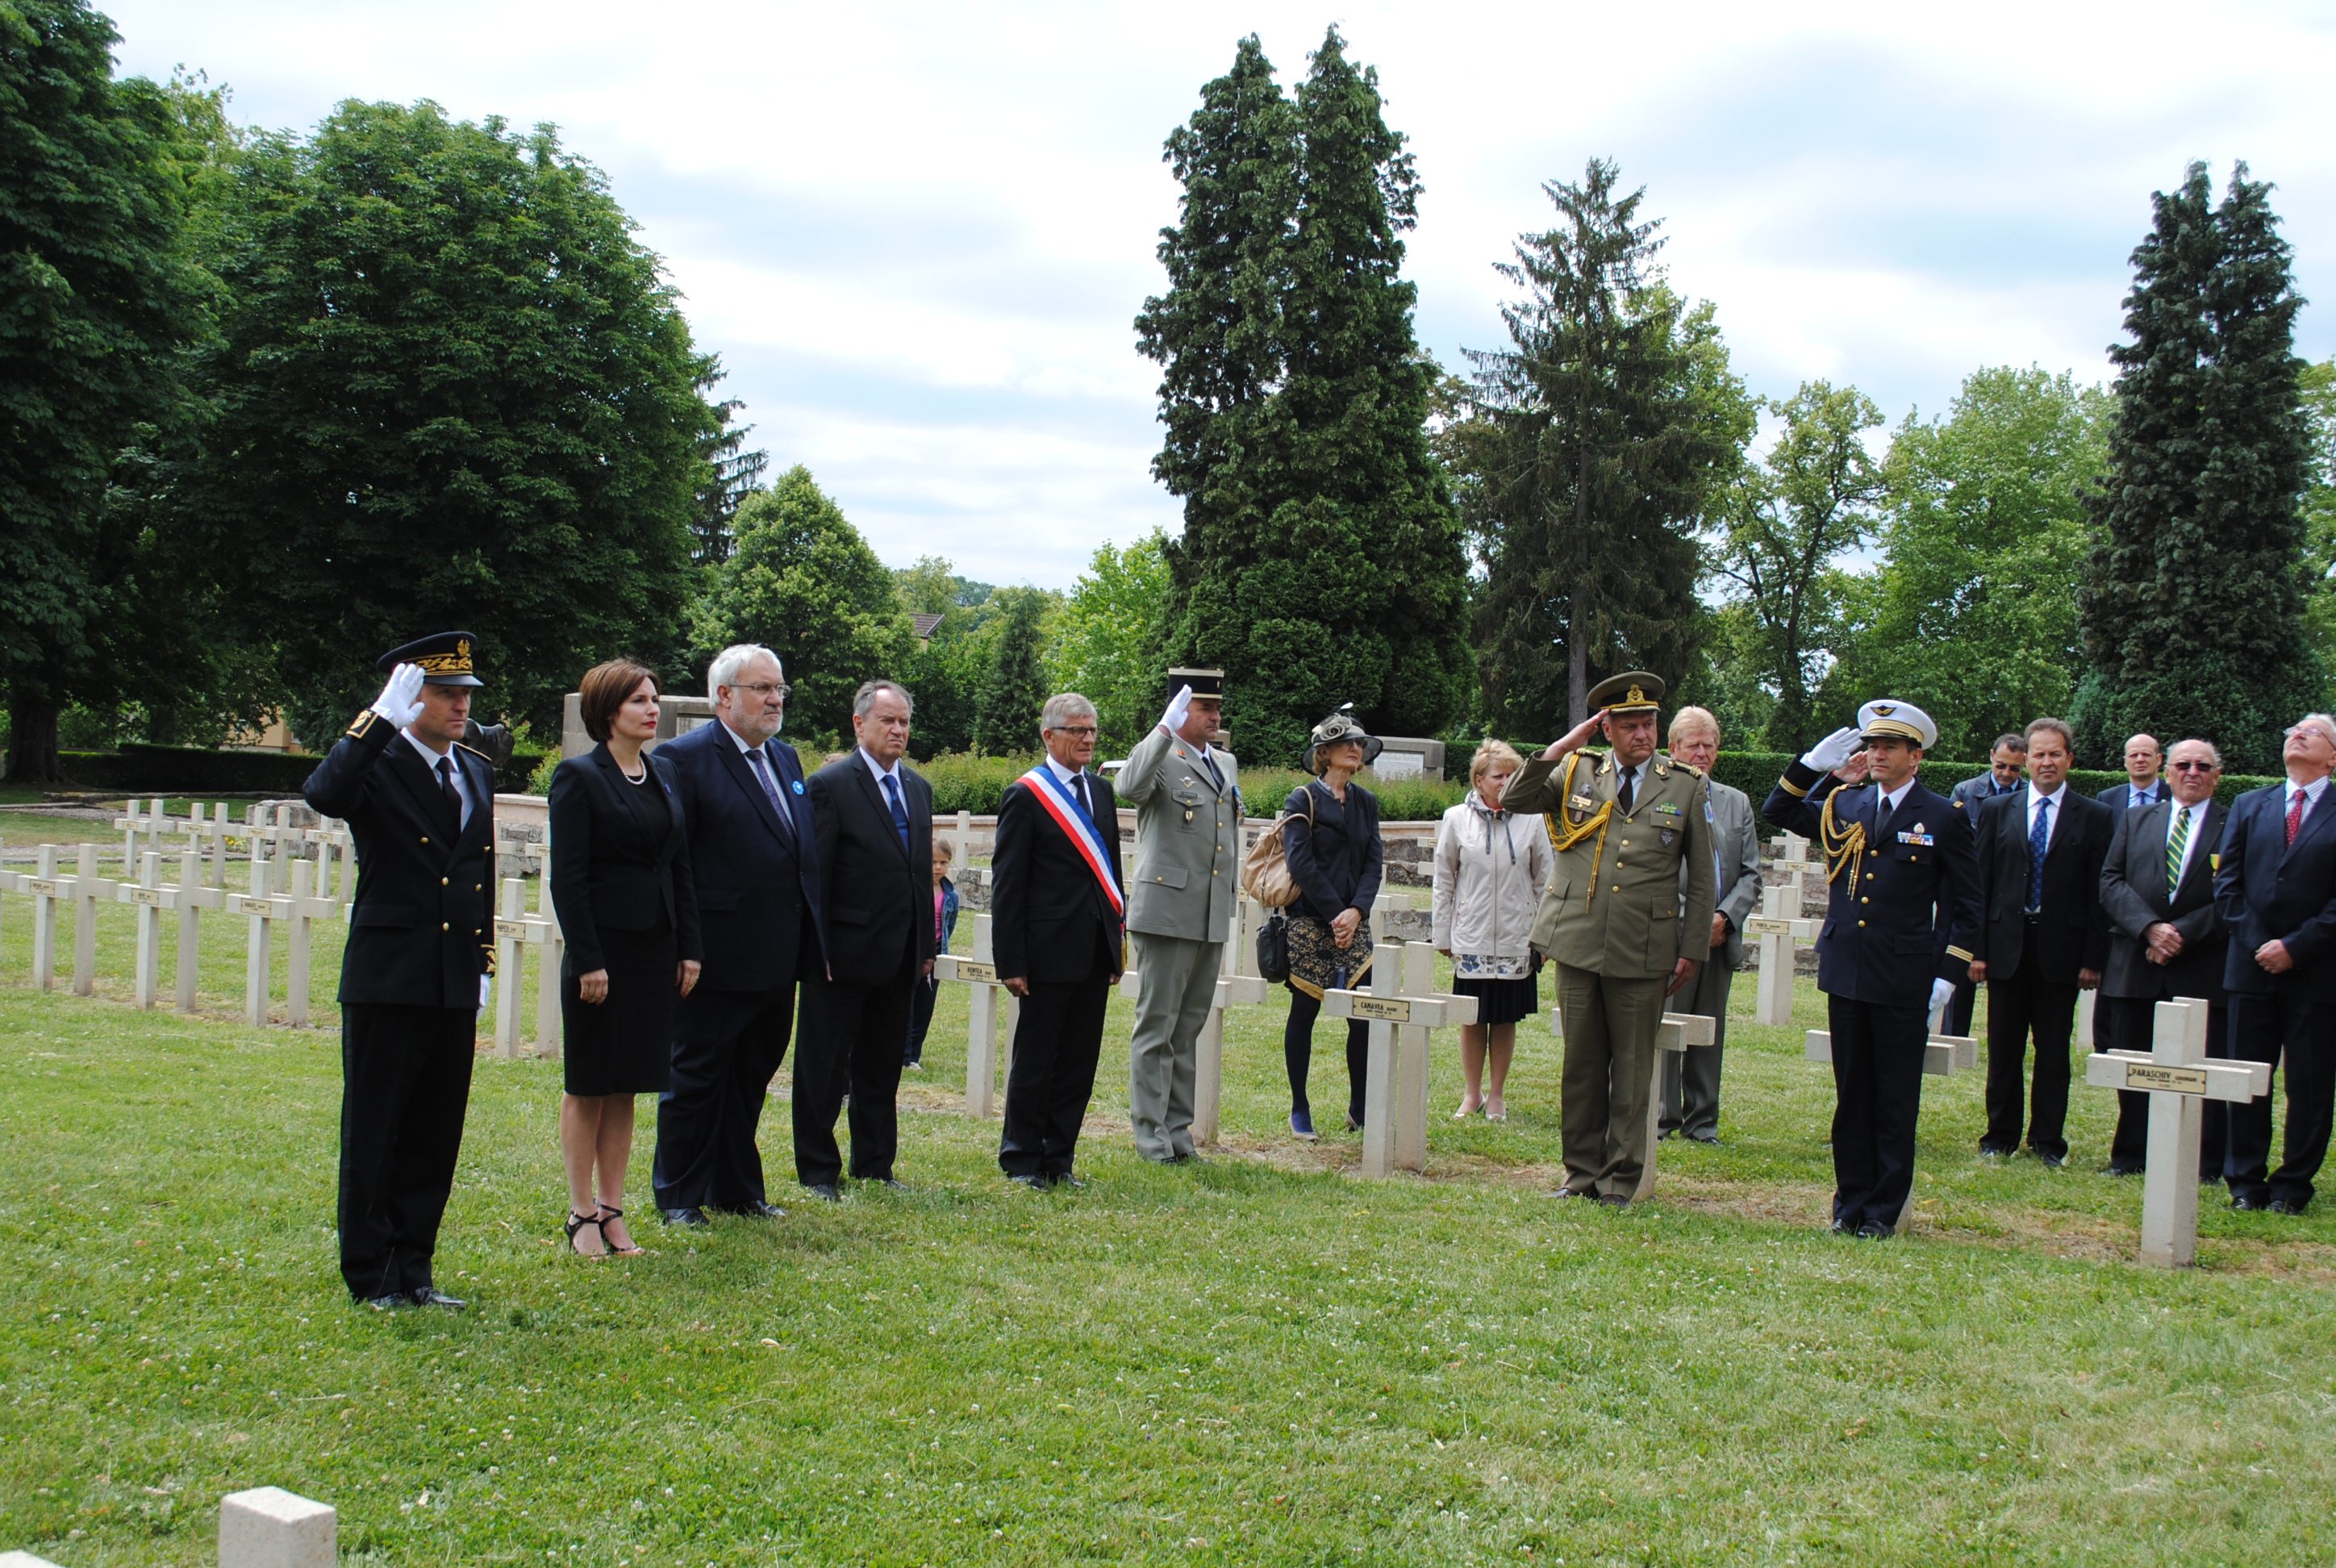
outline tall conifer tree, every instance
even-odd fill
[[[2237,770],[2276,772],[2282,728],[2324,686],[2302,628],[2302,512],[2309,446],[2292,329],[2301,303],[2264,184],[2236,164],[2224,200],[2213,208],[2205,164],[2194,162],[2177,192],[2154,194],[2154,229],[2133,254],[2136,279],[2126,300],[2128,342],[2109,350],[2120,371],[2107,482],[2094,510],[2101,533],[2078,596],[2087,652],[2093,663],[2073,702],[2080,756],[2105,765],[2131,732],[2216,739]]]
[[[1425,435],[1430,372],[1411,332],[1415,289],[1397,276],[1419,190],[1403,137],[1385,124],[1375,72],[1355,68],[1332,28],[1294,102],[1281,95],[1254,36],[1241,43],[1232,72],[1204,88],[1201,112],[1169,139],[1167,156],[1186,189],[1179,228],[1164,231],[1160,251],[1172,287],[1137,318],[1144,352],[1163,363],[1162,417],[1169,431],[1154,473],[1187,503],[1184,538],[1171,544],[1170,657],[1223,665],[1241,750],[1263,758],[1295,753],[1309,724],[1348,700],[1378,729],[1436,734],[1464,704],[1471,660],[1464,638],[1465,566],[1458,519]]]

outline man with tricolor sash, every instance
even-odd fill
[[[1095,705],[1076,692],[1049,697],[1040,716],[1045,758],[1004,792],[992,861],[994,955],[1000,981],[1021,1000],[1006,1094],[999,1164],[1011,1182],[1036,1188],[1083,1185],[1073,1170],[1077,1139],[1094,1086],[1108,997],[1122,970],[1125,898],[1119,870],[1117,800],[1109,784],[1086,768],[1095,748],[1098,725]]]

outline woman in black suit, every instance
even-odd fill
[[[1316,1137],[1307,1092],[1312,1033],[1326,989],[1355,988],[1371,964],[1371,948],[1363,931],[1379,884],[1383,856],[1377,797],[1351,778],[1381,750],[1382,744],[1343,711],[1313,728],[1304,761],[1317,781],[1291,794],[1285,804],[1284,852],[1300,897],[1290,909],[1288,939],[1291,1008],[1285,1025],[1285,1057],[1292,1099],[1290,1128],[1300,1140]],[[1348,1022],[1347,1049],[1350,1085],[1347,1125],[1349,1130],[1362,1127],[1368,1054],[1368,1021],[1355,1018]]]
[[[581,722],[598,744],[590,753],[562,761],[549,791],[553,901],[567,950],[561,970],[566,1091],[560,1109],[560,1138],[571,1203],[566,1231],[571,1249],[586,1257],[640,1252],[622,1222],[621,1200],[634,1132],[636,1094],[663,1092],[668,1086],[676,1009],[696,982],[703,956],[683,808],[667,766],[642,748],[657,735],[658,686],[651,670],[620,659],[595,667],[580,683]]]

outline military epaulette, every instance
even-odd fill
[[[382,722],[381,716],[374,708],[368,707],[360,713],[345,732],[346,736],[352,738],[364,738],[376,723]]]
[[[1961,810],[1964,808],[1965,803],[1962,799],[1955,799],[1951,802],[1952,809]]]
[[[494,765],[493,759],[485,753],[461,741],[451,743],[454,748],[464,751],[486,763],[492,771]]]
[[[1686,772],[1694,777],[1700,778],[1707,776],[1703,771],[1696,765],[1672,757],[1670,761],[1671,765]]]

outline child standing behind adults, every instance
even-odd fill
[[[1504,1089],[1519,1020],[1537,1011],[1537,986],[1529,940],[1542,891],[1553,871],[1554,858],[1541,814],[1507,813],[1501,804],[1508,782],[1523,765],[1520,754],[1501,740],[1487,740],[1478,748],[1471,764],[1471,794],[1445,812],[1439,824],[1435,854],[1432,940],[1453,961],[1455,993],[1478,998],[1478,1023],[1461,1027],[1461,1054],[1465,1086],[1455,1120],[1482,1110],[1488,1121],[1505,1122]]]
[[[948,874],[953,859],[954,845],[937,833],[932,839],[933,907],[937,952],[949,952],[959,906],[959,894]],[[927,974],[918,984],[913,994],[910,1031],[904,1058],[905,1068],[921,1071],[921,1052],[929,1031],[939,982],[936,975]]]

